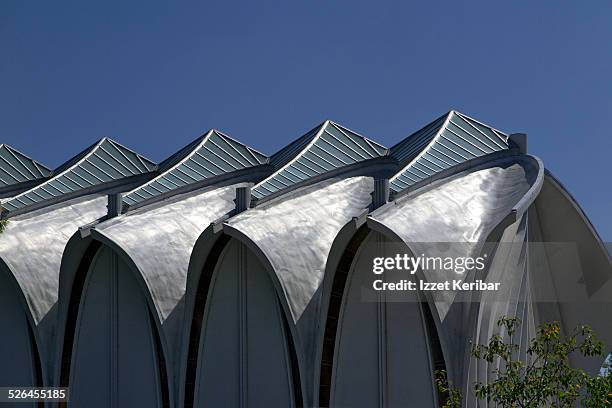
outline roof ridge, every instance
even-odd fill
[[[507,133],[500,130],[496,128],[470,116],[461,112],[454,110],[453,111],[454,113],[464,118],[475,122],[483,126],[493,130],[505,136],[509,136]]]
[[[305,133],[292,141],[270,156],[270,163],[274,165],[275,160],[277,157],[287,153],[292,150],[290,148],[297,146],[302,139],[307,140],[310,138],[314,138],[319,131],[324,125],[328,120],[324,120],[324,121],[314,127],[310,129]],[[289,156],[295,158],[295,155],[291,156]],[[286,161],[291,161],[291,158]],[[287,162],[283,162],[284,165]]]
[[[90,188],[133,176],[145,174],[154,170],[157,165],[145,157],[107,137],[102,137],[93,144],[68,160],[54,171],[51,177],[39,184],[12,197],[2,205],[9,212],[39,205],[46,202],[59,200],[64,196],[69,196]],[[105,150],[104,146],[115,148],[115,153]],[[140,163],[133,162],[135,156]],[[105,159],[108,155],[112,160]]]
[[[53,173],[50,169],[14,148],[2,142],[0,145],[0,188],[5,189],[19,190],[22,185],[21,189],[25,188],[33,182],[39,180],[43,180],[49,177]]]
[[[401,162],[405,163],[398,172],[390,178],[392,189],[399,191],[434,175],[443,170],[457,165],[473,158],[490,154],[496,151],[508,149],[507,135],[490,126],[469,117],[455,110],[451,110],[399,142],[391,148],[392,153]],[[454,117],[459,119],[453,121]]]
[[[52,173],[52,169],[51,169],[39,161],[32,158],[28,155],[6,143],[0,143],[0,148],[4,148],[14,153],[16,153],[41,167],[50,173]]]
[[[350,132],[354,134],[359,137],[360,137],[369,142],[374,144],[383,149],[390,151],[390,148],[386,147],[383,145],[366,136],[347,127],[335,121],[331,120],[329,120],[330,123],[334,125]]]
[[[452,110],[446,114],[442,116],[435,121],[430,123],[430,125],[439,121],[444,117],[444,120],[434,134],[425,147],[421,149],[421,151],[404,166],[393,176],[390,178],[390,182],[394,181],[397,178],[403,174],[406,170],[409,167],[424,155],[428,152],[429,148],[434,145],[448,124],[453,114]]]
[[[97,147],[103,142],[105,138],[101,138],[89,148],[84,150],[88,152],[78,159],[75,163],[71,164],[68,168],[64,169],[59,173],[53,175],[50,179],[19,194],[13,197],[9,200],[2,204],[7,204],[16,199],[20,198],[26,194],[31,192],[53,180],[58,178],[65,174],[74,168],[79,164],[83,162],[95,149]],[[82,154],[85,151],[81,151],[77,156]],[[68,160],[69,162],[72,158]]]
[[[216,129],[212,128],[203,135],[191,142],[163,161],[156,177],[124,194],[123,203],[129,207],[143,205],[151,200],[157,201],[174,194],[185,191],[193,186],[201,186],[206,180],[213,179],[217,180],[221,176],[238,172],[244,173],[244,170],[269,163],[268,156],[233,138]]]
[[[215,128],[211,129],[219,135],[229,140],[242,146],[243,146],[249,150],[254,152],[260,155],[267,157],[269,162],[269,157],[267,154],[263,153],[256,149],[232,137],[220,130]]]
[[[305,147],[304,147],[295,155],[280,168],[272,173],[271,175],[262,180],[251,188],[255,189],[267,181],[271,179],[277,175],[288,167],[306,153],[311,146],[314,145],[323,132],[325,128],[330,122],[329,120],[325,120],[318,128],[316,127],[311,130],[318,129],[312,138]],[[296,141],[307,135],[310,131],[308,133],[295,140]],[[292,144],[291,142],[288,146]]]
[[[402,139],[389,148],[392,153],[398,146],[399,146],[407,143],[411,137],[415,136],[416,135],[430,126],[452,114],[454,110],[450,110],[423,126],[417,130],[411,133],[407,136]]]
[[[181,151],[186,147],[200,139],[198,143],[184,156],[175,163],[168,168],[160,172],[160,174],[156,176],[152,179],[144,183],[125,193],[124,196],[130,195],[131,194],[145,186],[151,184],[178,167],[190,158],[195,155],[197,151],[210,137],[214,131],[214,129],[207,130],[207,132],[195,139],[184,147],[180,149],[175,154],[179,153]],[[174,154],[170,156],[171,158]]]
[[[141,154],[130,148],[118,142],[112,138],[106,136],[101,138],[101,142],[105,141],[105,140],[116,145],[116,146],[121,148],[139,157],[139,158],[147,161],[156,167],[158,166],[154,161]]]
[[[296,151],[291,151],[290,159],[281,163],[271,175],[253,186],[252,191],[255,199],[261,199],[311,179],[319,177],[326,173],[370,159],[386,156],[390,152],[387,148],[344,126],[327,119],[322,124],[316,127],[297,140],[312,136],[307,143],[298,143],[294,141],[279,151],[284,152],[296,146],[301,148]]]

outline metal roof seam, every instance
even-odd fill
[[[128,192],[126,192],[125,196],[128,196],[136,191],[153,183],[164,177],[168,173],[177,167],[183,162],[187,160],[194,155],[201,145],[206,142],[212,133],[212,129],[206,133],[206,135],[198,145],[193,149],[191,153],[163,173],[154,178],[141,186],[139,186]]]
[[[401,170],[397,174],[390,178],[391,183],[408,168],[409,168],[411,164],[423,155],[426,150],[434,144],[443,131],[451,117],[453,111],[450,111],[444,121],[442,125],[438,130],[427,146],[409,163]]]
[[[200,185],[209,179],[224,182],[224,175],[236,173],[236,177],[244,177],[243,170],[264,165],[269,161],[268,157],[244,144],[239,142],[215,129],[211,129],[202,136],[181,149],[162,163],[173,163],[147,183],[136,188],[125,194],[121,201],[129,208],[136,206],[140,207],[149,201],[154,202],[174,194],[173,191],[181,192],[193,185]]]
[[[297,161],[308,149],[310,147],[314,144],[320,135],[323,131],[325,126],[330,122],[327,119],[320,127],[312,139],[305,148],[302,149],[299,154],[298,154],[291,160],[284,165],[274,173],[264,180],[253,187],[253,190],[256,190],[259,185],[262,184],[268,180],[273,178],[277,174],[283,170],[291,165],[291,163]]]
[[[60,166],[61,171],[39,184],[13,197],[4,204],[7,213],[38,204],[44,204],[45,201],[57,199],[65,195],[71,195],[88,188],[146,173],[156,166],[154,163],[109,138],[104,137]],[[118,154],[134,166],[135,170],[128,173],[120,170],[99,152],[103,153],[117,162],[122,164],[126,171],[130,169],[117,158]],[[141,162],[142,167],[135,165],[128,155],[133,155]],[[111,146],[118,153],[113,155],[106,147]],[[57,186],[63,186],[64,190]]]

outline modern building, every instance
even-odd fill
[[[466,407],[478,406],[470,390],[474,381],[486,382],[492,374],[491,367],[470,358],[471,344],[486,342],[498,329],[494,323],[503,315],[517,316],[523,320],[519,337],[523,357],[529,339],[535,335],[535,325],[555,320],[561,322],[567,331],[579,324],[591,324],[608,345],[612,345],[612,325],[609,318],[597,310],[612,299],[612,271],[609,255],[585,215],[567,192],[544,167],[539,159],[526,153],[525,135],[507,135],[456,112],[450,112],[391,148],[391,155],[398,158],[401,170],[390,178],[391,201],[374,211],[347,224],[336,239],[329,255],[323,286],[319,348],[320,370],[315,382],[319,386],[315,405],[328,407],[371,406],[438,406],[440,400],[433,379],[435,369],[447,369],[451,382],[463,390]],[[502,292],[460,292],[449,290],[401,294],[378,292],[364,302],[363,288],[372,282],[372,259],[399,253],[444,258],[489,257],[484,270],[460,275],[438,267],[416,273],[426,282],[442,282],[451,278],[466,282],[501,282]],[[596,373],[602,363],[597,358],[573,362]],[[384,278],[398,282],[398,274],[389,273]]]
[[[8,224],[0,239],[1,324],[12,329],[0,341],[0,352],[7,364],[0,366],[0,385],[49,385],[70,387],[70,407],[355,407],[438,406],[443,398],[434,387],[434,370],[447,369],[451,381],[464,391],[466,408],[478,405],[469,389],[473,382],[490,380],[491,367],[469,358],[470,343],[484,343],[497,329],[495,322],[502,315],[517,315],[524,322],[518,335],[521,354],[538,324],[557,319],[566,331],[578,324],[590,324],[612,348],[612,324],[604,311],[612,300],[612,268],[609,253],[579,205],[539,159],[528,152],[526,134],[508,134],[452,110],[389,149],[328,119],[269,157],[216,130],[209,131],[158,165],[105,138],[52,172],[11,149],[0,148],[0,191],[7,191],[2,204]],[[400,282],[406,275],[396,269],[373,275],[373,261],[398,254],[445,259],[482,258],[484,266],[477,270],[416,267],[414,277],[432,284],[453,280],[461,284],[500,283],[503,291],[375,291],[371,284],[378,275],[381,283]],[[571,363],[597,373],[602,361],[574,358]]]
[[[186,342],[181,360],[184,364],[179,406],[199,407],[210,406],[313,406],[312,397],[317,325],[320,299],[320,290],[328,252],[341,226],[367,210],[372,203],[373,177],[385,177],[395,169],[395,161],[388,157],[386,148],[332,121],[326,121],[271,157],[270,163],[278,170],[251,188],[253,200],[248,210],[226,220],[221,220],[203,232],[196,244],[191,257],[187,284],[185,330]]]
[[[443,358],[447,356],[464,356],[466,351],[455,348],[469,347],[469,334],[462,343],[456,336],[459,330],[470,330],[461,309],[469,303],[457,302],[453,292],[408,292],[401,298],[393,300],[394,293],[378,292],[371,301],[363,301],[363,289],[372,281],[371,260],[377,256],[392,256],[396,253],[445,257],[476,256],[491,232],[513,209],[514,205],[529,191],[537,175],[537,160],[519,156],[507,135],[455,112],[449,112],[391,149],[391,155],[400,160],[400,170],[390,178],[391,202],[347,225],[336,241],[330,255],[323,298],[328,302],[323,310],[327,309],[322,331],[318,402],[319,406],[410,406],[436,406],[439,402],[433,379],[435,369],[445,369],[454,374],[453,364],[463,364],[463,358]],[[430,282],[447,280],[447,271],[429,271],[421,278]],[[448,311],[455,304],[459,311]],[[387,273],[384,278],[394,281]],[[364,332],[369,335],[352,335]],[[419,371],[419,376],[409,375]]]
[[[36,372],[38,358],[32,333],[31,321],[24,312],[26,304],[23,294],[5,262],[0,262],[0,311],[0,322],[3,328],[0,347],[0,358],[3,362],[0,372],[0,384],[4,385],[19,384],[29,385],[36,384],[38,374]],[[30,188],[35,185],[41,183],[51,175],[51,170],[9,146],[2,144],[0,148],[0,200],[3,201]]]
[[[5,200],[13,195],[18,194],[26,190],[43,181],[51,175],[52,171],[45,166],[9,146],[4,144],[0,144],[0,199]]]
[[[0,286],[2,290],[0,324],[4,329],[0,338],[0,349],[5,362],[0,367],[0,380],[3,386],[40,386],[52,384],[52,372],[54,364],[55,334],[57,327],[57,307],[60,264],[66,244],[72,235],[82,226],[106,216],[107,194],[130,189],[151,177],[156,168],[154,163],[109,139],[104,138],[89,147],[52,172],[34,162],[17,155],[21,165],[30,169],[32,179],[25,181],[31,187],[2,200],[3,218],[9,221],[0,238]],[[12,169],[21,175],[27,173],[9,160],[6,167],[2,164],[5,173]]]
[[[68,243],[63,259],[59,282],[57,356],[56,380],[59,385],[71,388],[71,406],[98,407],[174,407],[177,358],[182,339],[184,298],[189,257],[198,235],[215,220],[232,214],[237,189],[266,177],[272,171],[266,156],[215,130],[211,130],[160,164],[157,176],[115,198],[117,211],[112,218],[83,228]]]

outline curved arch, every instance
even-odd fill
[[[116,256],[125,265],[129,275],[139,289],[148,310],[148,319],[152,324],[153,343],[158,355],[157,360],[161,403],[163,407],[173,407],[172,388],[168,374],[169,360],[169,352],[158,311],[153,300],[147,283],[142,273],[130,257],[119,245],[99,231],[90,229],[91,235],[83,238],[78,231],[70,240],[62,258],[62,265],[60,273],[60,310],[57,360],[56,376],[59,386],[69,386],[74,354],[73,345],[76,340],[78,320],[83,307],[84,300],[83,295],[86,290],[92,273],[91,269],[102,252],[109,251]]]
[[[56,348],[54,380],[58,386],[67,386],[69,382],[71,359],[76,321],[84,283],[90,263],[101,244],[92,240],[90,236],[83,238],[78,230],[69,240],[64,251],[60,267],[58,298],[58,321],[56,339]]]
[[[245,246],[261,264],[271,282],[281,309],[289,336],[288,347],[291,360],[293,385],[297,407],[303,406],[304,387],[301,379],[303,375],[301,358],[297,352],[298,338],[290,309],[285,297],[285,293],[279,280],[275,273],[269,260],[255,242],[238,230],[224,223],[217,231],[212,226],[203,232],[197,240],[191,255],[187,281],[186,304],[186,321],[190,328],[184,332],[181,360],[181,384],[185,385],[179,392],[179,405],[183,407],[191,407],[194,400],[195,390],[196,368],[199,351],[202,326],[202,320],[204,316],[215,268],[224,251],[233,240]]]
[[[300,398],[303,401],[296,401],[300,404],[306,405],[305,399],[308,394],[306,388],[306,381],[303,380],[307,374],[304,368],[306,366],[302,353],[297,353],[297,348],[300,343],[300,339],[295,324],[296,319],[289,305],[286,291],[284,287],[276,274],[271,262],[260,247],[248,236],[230,225],[224,224],[223,227],[225,233],[246,245],[256,256],[263,265],[269,276],[275,288],[288,325],[291,341],[292,351],[295,355],[297,366],[297,376],[294,376],[294,381],[298,386],[295,390],[300,392]]]
[[[357,293],[347,285],[359,277],[353,275],[357,272],[355,262],[363,258],[363,251],[372,244],[372,240],[378,242],[377,235],[386,240],[397,242],[408,251],[411,250],[391,231],[385,228],[386,235],[370,227],[370,219],[366,224],[365,219],[355,219],[344,226],[334,241],[325,274],[322,295],[323,299],[320,325],[323,329],[318,332],[317,368],[315,397],[319,407],[328,407],[333,405],[333,400],[342,399],[342,392],[337,390],[341,367],[346,365],[346,357],[341,360],[340,355],[351,351],[339,346],[344,342],[340,333],[348,322],[349,292]],[[433,376],[435,369],[445,368],[445,360],[439,342],[438,330],[439,318],[434,318],[435,308],[431,308],[429,294],[419,292],[416,296],[416,309],[412,308],[413,317],[421,321],[424,339],[422,343],[412,334],[408,335],[427,349],[425,358],[431,375],[431,384],[432,398],[440,398],[435,389]],[[396,370],[384,368],[380,375],[387,379],[383,381],[386,391],[379,390],[377,398],[402,400],[397,391],[406,387],[389,387],[402,376],[386,376]],[[390,336],[388,340],[384,340],[383,353],[396,340],[409,334],[396,331],[402,325],[394,324],[385,329],[373,329],[379,335]],[[399,303],[392,302],[385,310],[397,318],[398,305],[405,312],[406,299],[396,299]],[[362,313],[368,313],[364,310],[358,313],[361,324],[365,324]],[[360,304],[371,302],[367,300],[362,300]],[[381,318],[385,321],[390,318],[389,316]],[[367,337],[363,332],[358,337]],[[395,351],[395,359],[400,355]],[[372,300],[375,304],[381,300]],[[409,301],[414,307],[415,301]],[[372,312],[371,307],[365,307]],[[382,361],[389,361],[386,357]],[[355,343],[352,338],[351,344]]]
[[[395,203],[386,205],[372,213],[367,219],[368,227],[398,242],[403,242],[411,252],[421,253],[411,246],[410,240],[415,242],[435,240],[447,241],[445,230],[447,223],[438,224],[442,229],[433,235],[427,233],[433,227],[423,223],[428,219],[447,211],[445,206],[438,205],[433,213],[429,208],[423,212],[421,206],[430,204],[433,197],[430,193],[452,181],[456,187],[452,187],[441,197],[447,197],[454,201],[452,197],[457,194],[462,194],[458,179],[480,170],[496,167],[507,168],[511,170],[504,182],[502,195],[496,194],[494,200],[503,199],[503,206],[492,204],[479,210],[491,207],[487,212],[472,214],[472,217],[484,217],[483,222],[460,224],[462,234],[468,226],[479,233],[474,235],[470,232],[469,236],[476,240],[466,249],[475,256],[481,255],[484,250],[495,250],[495,244],[509,226],[520,221],[527,210],[539,194],[543,181],[543,166],[537,157],[521,155],[514,152],[494,153],[487,159],[475,159],[472,167],[458,168],[455,173],[449,171],[446,178],[438,179],[431,183],[423,185],[400,196]],[[443,301],[439,311],[437,305],[433,307],[433,293],[426,293],[426,300],[432,312],[433,320],[438,331],[450,379],[457,385],[463,386],[469,367],[469,353],[462,349],[455,340],[456,336],[443,333],[456,333],[458,324],[464,325],[462,331],[467,340],[472,334],[472,327],[478,322],[477,310],[469,307],[454,307],[451,312],[460,319],[460,323],[448,318],[452,297]],[[413,232],[409,225],[413,224],[405,213],[411,206],[402,211],[397,205],[412,202],[413,197],[418,204],[415,211],[425,217]],[[480,177],[476,177],[472,182],[472,187],[479,192],[482,200],[489,200],[480,187],[488,184],[479,182]],[[480,297],[468,295],[461,298],[462,302],[477,302]],[[497,178],[497,170],[492,172],[484,179],[490,183]],[[454,214],[460,215],[465,208],[453,205]],[[428,199],[424,201],[417,201],[416,196],[429,193]],[[491,183],[486,191],[497,193],[495,185]],[[447,236],[462,240],[462,235],[453,233]],[[424,276],[417,270],[417,278],[425,280]],[[512,167],[517,162],[525,171]],[[473,202],[468,194],[465,199]],[[457,352],[465,356],[457,358]],[[331,274],[325,278],[332,278]]]
[[[567,189],[550,171],[546,170],[544,173],[544,181],[553,186],[574,209],[576,211],[585,227],[588,229],[600,250],[608,259],[611,263],[611,257],[597,231],[583,209]]]
[[[542,294],[538,300],[538,318],[540,322],[556,320],[560,322],[564,330],[571,330],[578,325],[587,324],[591,326],[608,346],[612,343],[612,329],[609,318],[604,311],[608,310],[612,299],[612,264],[610,255],[587,216],[568,191],[550,172],[546,172],[544,185],[536,201],[531,214],[530,231],[535,241],[542,242],[538,252],[534,251],[533,262],[537,272],[533,278]],[[599,364],[591,359],[575,357],[573,363],[595,374],[600,369]]]
[[[46,382],[45,366],[42,362],[39,344],[40,340],[34,320],[24,294],[17,280],[6,263],[0,257],[0,308],[4,311],[1,316],[0,323],[4,333],[0,338],[2,343],[0,347],[3,363],[0,372],[0,385],[5,386],[44,386]],[[13,312],[7,312],[15,308],[21,309],[21,313],[17,311]],[[17,378],[18,383],[10,382]],[[30,364],[23,364],[29,359]]]
[[[159,318],[162,314],[152,296],[150,284],[138,266],[120,244],[119,244],[108,235],[102,231],[97,229],[92,229],[91,232],[92,238],[109,247],[121,257],[123,261],[127,263],[132,271],[137,271],[136,277],[141,288],[146,297],[149,306],[155,313],[157,323],[161,329],[161,319]]]
[[[339,312],[341,299],[336,296],[332,296],[332,292],[339,291],[343,292],[346,278],[337,283],[336,269],[346,260],[347,248],[351,247],[354,253],[354,247],[360,245],[365,237],[365,230],[364,226],[365,215],[346,223],[338,233],[332,244],[329,254],[322,284],[322,294],[321,298],[319,330],[316,343],[317,347],[316,353],[314,385],[315,383],[314,400],[321,407],[329,405],[329,388],[331,380],[331,374],[327,377],[333,363],[333,353],[335,346],[335,320],[330,319],[330,309]]]
[[[281,303],[286,316],[294,318],[289,305],[286,300],[287,296],[285,289],[280,281],[274,272],[274,269],[271,262],[259,246],[248,236],[230,225],[224,224],[223,229],[224,232],[231,237],[236,239],[244,244],[254,253],[270,274],[270,277],[278,292]]]
[[[394,242],[401,242],[410,253],[415,253],[408,243],[404,242],[398,234],[384,224],[372,218],[367,218],[367,226],[373,231],[378,232],[389,239]],[[441,317],[434,306],[433,308],[434,300],[430,292],[424,292],[420,295],[425,298],[426,302],[430,308],[431,313],[437,330],[441,330]],[[420,268],[414,274],[421,280],[428,281]],[[447,371],[451,371],[449,367]]]
[[[222,250],[228,241],[228,237],[222,234],[216,234],[208,227],[197,240],[191,255],[188,270],[185,299],[185,327],[183,334],[180,359],[178,401],[178,407],[187,407],[193,404],[195,393],[195,379],[201,332],[206,301],[207,296],[201,296],[200,293],[208,293],[214,267]]]

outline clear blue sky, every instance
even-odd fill
[[[155,160],[161,160],[213,126],[269,155],[327,117],[389,146],[453,107],[506,132],[528,132],[531,153],[538,155],[579,201],[605,240],[612,240],[611,136],[612,102],[612,2],[600,0],[585,2],[556,1],[408,2],[391,3],[346,1],[309,2],[179,2],[106,2],[3,1],[0,7],[0,139],[53,168],[101,136],[109,136]]]

